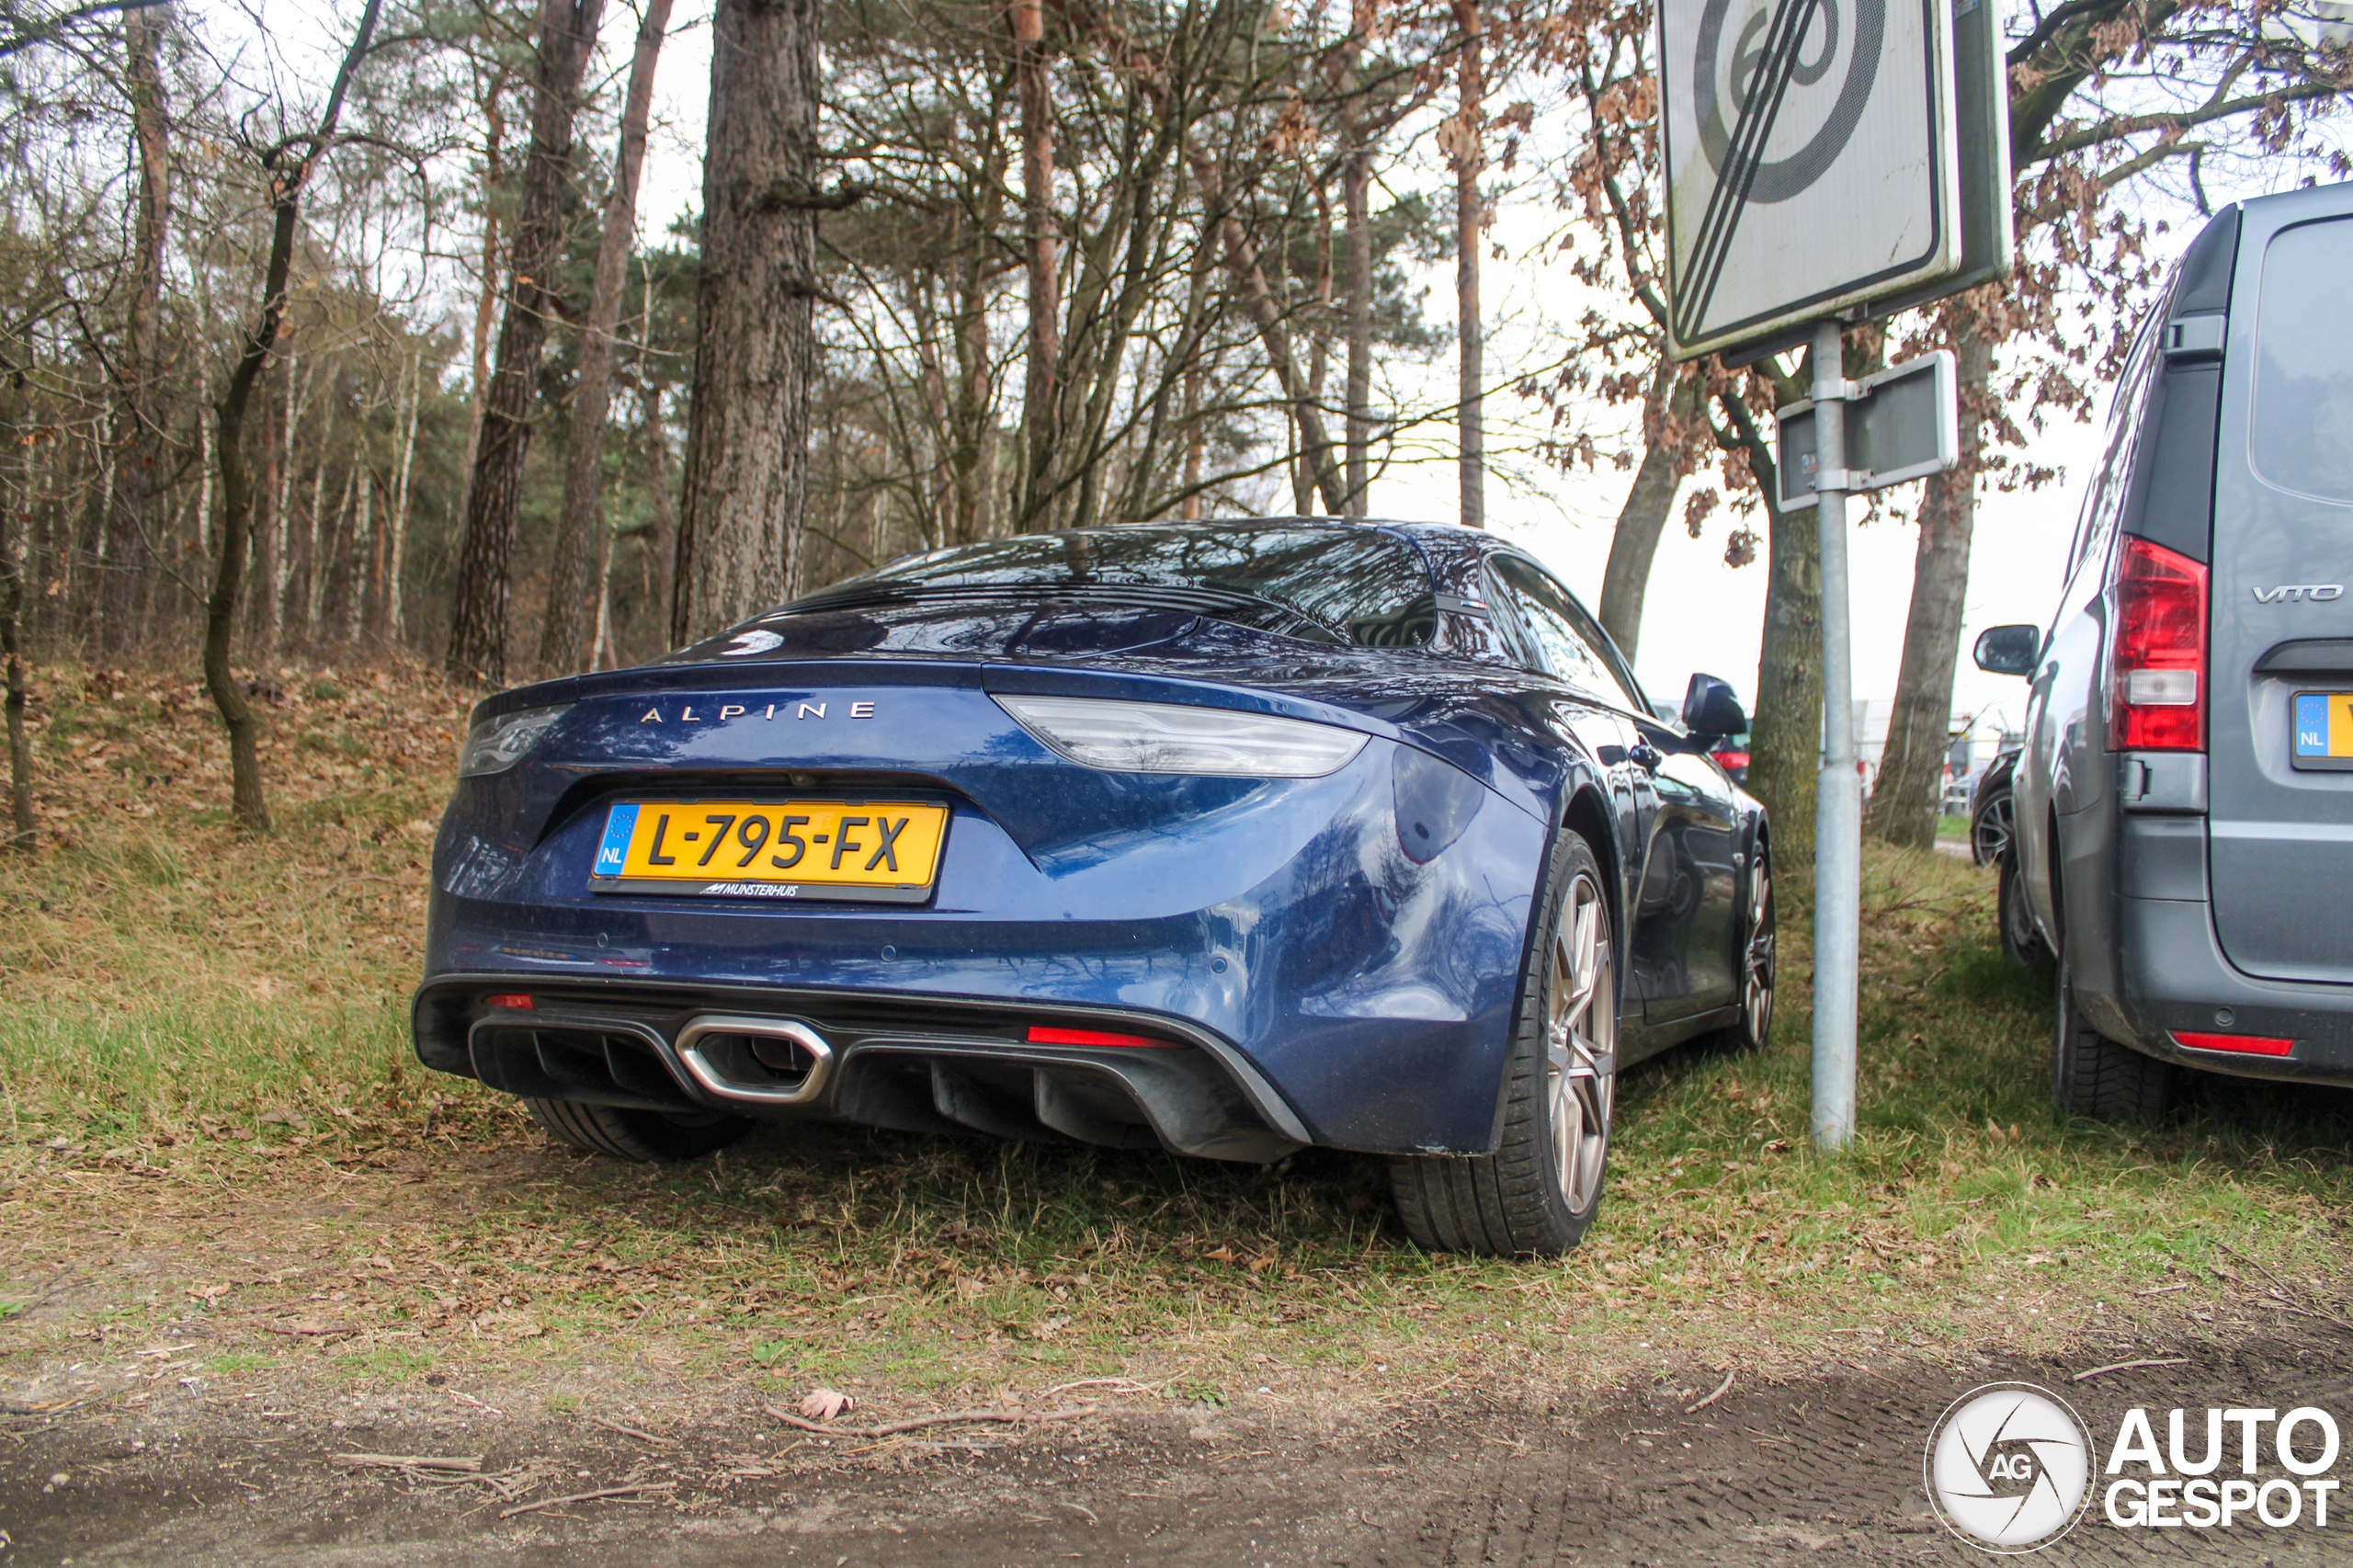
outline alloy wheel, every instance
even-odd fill
[[[2011,837],[2013,801],[2009,791],[2004,790],[1986,803],[1972,824],[1972,847],[1977,864],[1993,865],[1997,863]]]
[[[1546,1032],[1546,1095],[1557,1180],[1570,1213],[1582,1214],[1597,1202],[1605,1167],[1614,1094],[1617,1012],[1608,912],[1597,882],[1582,873],[1572,885],[1556,937],[1550,1014]]]
[[[1768,858],[1760,846],[1751,862],[1747,906],[1749,916],[1744,967],[1744,1009],[1749,1041],[1759,1048],[1768,1042],[1774,1004],[1776,941],[1771,898],[1771,881]]]

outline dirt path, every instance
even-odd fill
[[[511,1417],[451,1387],[394,1402],[362,1394],[335,1415],[285,1417],[267,1396],[217,1401],[192,1388],[136,1413],[102,1409],[0,1420],[0,1565],[278,1565],[355,1568],[529,1562],[622,1568],[787,1562],[971,1567],[1042,1562],[1381,1565],[1868,1563],[1983,1562],[1932,1518],[1922,1485],[1921,1445],[1940,1410],[1974,1384],[2014,1378],[2064,1391],[2106,1451],[2126,1408],[2256,1406],[2353,1409],[2353,1334],[2314,1318],[2295,1330],[2208,1346],[2179,1366],[2135,1369],[2075,1383],[2081,1364],[1982,1356],[1957,1365],[1904,1359],[1831,1367],[1774,1385],[1742,1381],[1707,1407],[1670,1381],[1623,1386],[1584,1402],[1529,1408],[1503,1388],[1456,1390],[1416,1410],[1231,1412],[1107,1409],[1101,1415],[1017,1429],[940,1428],[881,1442],[811,1439],[769,1418],[748,1392],[713,1402],[650,1401],[638,1437],[574,1415]],[[2120,1530],[2101,1521],[2097,1510],[2037,1562],[2342,1562],[2335,1529]],[[481,1459],[482,1471],[443,1480],[334,1463],[331,1455],[357,1452]],[[521,1501],[627,1487],[642,1490],[500,1517]]]

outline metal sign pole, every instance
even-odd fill
[[[1815,412],[1825,748],[1817,784],[1811,1131],[1816,1147],[1841,1151],[1852,1138],[1855,1119],[1859,932],[1860,789],[1853,721],[1846,496],[1853,483],[1847,466],[1846,403],[1851,389],[1844,379],[1842,326],[1835,320],[1817,323],[1813,337],[1813,381],[1811,393]]]

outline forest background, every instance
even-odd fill
[[[1645,5],[847,0],[599,1],[375,0],[240,6],[12,0],[0,14],[0,588],[17,842],[34,842],[25,710],[40,662],[202,666],[236,761],[235,815],[269,821],[253,737],[276,670],[307,661],[425,658],[470,687],[640,660],[903,552],[1020,531],[1229,513],[1410,513],[1513,529],[1558,562],[1560,521],[1588,520],[1567,574],[1640,663],[1647,590],[1689,608],[1762,603],[1753,780],[1802,867],[1821,702],[1810,517],[1764,505],[1771,412],[1811,376],[1794,355],[1740,369],[1661,358],[1653,17]],[[2347,7],[2311,0],[2005,0],[2019,265],[2006,281],[1852,335],[1848,370],[1941,345],[1963,365],[1965,465],[1866,524],[1865,597],[1904,604],[1895,710],[1870,826],[1898,843],[1930,835],[1982,499],[2065,527],[2050,500],[2132,324],[2201,212],[2234,198],[2346,175]]]

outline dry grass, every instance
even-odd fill
[[[1869,863],[1862,1133],[1844,1160],[1808,1152],[1804,995],[1788,985],[1774,1047],[1754,1057],[1678,1053],[1627,1077],[1608,1210],[1586,1246],[1557,1264],[1426,1257],[1396,1232],[1377,1172],[1354,1158],[1311,1152],[1268,1172],[1156,1156],[834,1131],[766,1136],[716,1160],[670,1171],[625,1168],[551,1150],[505,1101],[415,1067],[405,1040],[428,836],[462,717],[459,695],[416,675],[279,676],[267,751],[281,828],[266,840],[231,833],[209,715],[187,682],[56,678],[37,707],[46,849],[0,884],[0,1382],[35,1381],[71,1360],[127,1379],[140,1347],[200,1337],[210,1377],[506,1376],[548,1398],[619,1375],[731,1376],[770,1387],[858,1381],[946,1397],[1108,1377],[1184,1398],[1326,1398],[1509,1376],[1540,1385],[1734,1363],[1762,1371],[1862,1349],[2067,1343],[2145,1354],[2195,1339],[2225,1245],[2295,1280],[2336,1275],[2352,1127],[2341,1096],[2225,1085],[2156,1130],[2054,1125],[2046,1107],[2048,991],[2005,968],[1992,948],[1989,880],[1952,858],[1875,854]],[[1802,916],[1785,915],[1785,978],[1803,979]],[[2160,1278],[2201,1281],[2188,1292],[2135,1297]]]

